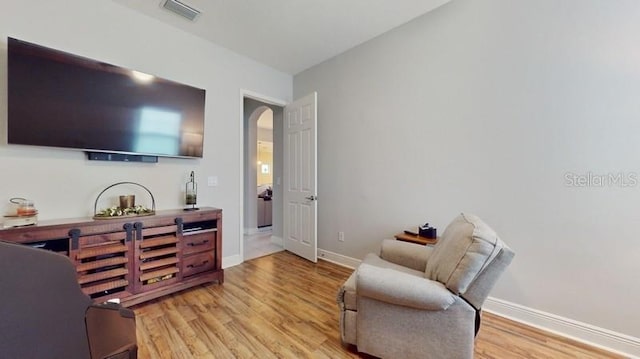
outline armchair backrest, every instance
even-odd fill
[[[426,277],[443,283],[450,291],[463,297],[477,309],[479,309],[502,273],[514,257],[514,253],[497,235],[488,225],[475,215],[463,213],[454,219],[445,230],[435,246],[428,260],[425,272]]]
[[[78,283],[75,268],[67,257],[42,249],[37,249],[22,245],[0,241],[0,326],[0,358],[90,358],[85,322],[85,313],[92,300],[82,292]]]

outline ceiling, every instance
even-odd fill
[[[192,22],[162,8],[163,0],[112,0],[118,3],[198,36],[281,71],[294,75],[411,20],[451,0],[180,0],[184,3],[202,12],[196,20]]]

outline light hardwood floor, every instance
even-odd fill
[[[341,345],[338,324],[338,307],[336,303],[336,294],[339,287],[353,271],[324,261],[313,264],[287,252],[278,253],[255,259],[225,270],[225,283],[201,286],[134,307],[136,312],[139,358],[370,358]],[[475,358],[620,358],[614,355],[486,313],[476,343]]]
[[[271,242],[272,231],[270,229],[249,235],[243,235],[244,245],[244,259],[245,261],[263,256],[284,250],[282,245],[277,245]]]

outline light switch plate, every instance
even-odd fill
[[[216,176],[209,176],[207,179],[207,185],[211,187],[217,186],[218,184],[218,177]]]

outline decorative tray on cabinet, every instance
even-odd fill
[[[100,220],[117,219],[122,218],[148,216],[155,215],[155,200],[151,191],[144,186],[134,182],[118,182],[107,187],[98,195],[94,204],[94,214],[93,219]],[[151,209],[141,205],[124,208],[117,206],[110,207],[99,211],[96,209],[101,196],[110,188],[124,184],[130,184],[138,186],[144,189],[149,195],[151,199],[152,205]]]

